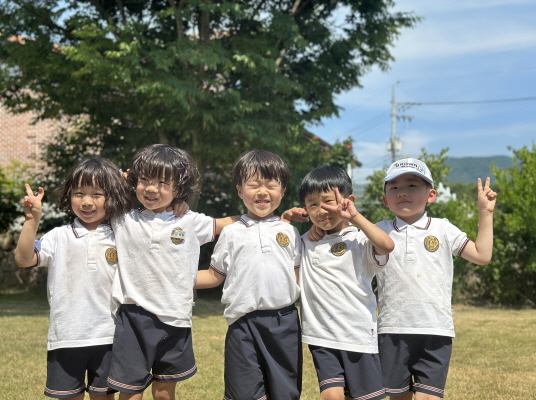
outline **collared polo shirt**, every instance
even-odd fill
[[[378,333],[422,334],[455,337],[451,306],[453,271],[453,256],[459,256],[469,241],[466,234],[445,219],[431,218],[425,213],[415,224],[409,225],[397,217],[393,220],[379,222],[377,226],[389,234],[396,245],[384,270],[377,275],[379,299]]]
[[[221,301],[226,305],[224,315],[229,325],[247,313],[258,310],[266,310],[279,309],[293,304],[299,297],[300,289],[296,281],[295,268],[299,268],[301,255],[300,248],[300,236],[296,228],[277,217],[256,221],[244,214],[239,221],[225,227],[222,231],[211,259],[211,268],[226,277]]]
[[[115,327],[110,309],[112,285],[117,266],[117,254],[113,232],[110,225],[99,225],[95,232],[89,232],[76,217],[72,224],[56,228],[45,234],[40,240],[35,242],[35,250],[38,257],[37,266],[48,266],[47,290],[50,307],[50,323],[46,350],[112,344]]]
[[[120,304],[135,304],[154,314],[165,324],[178,327],[191,327],[191,320],[193,300],[193,289],[197,273],[201,245],[215,239],[215,220],[203,214],[190,211],[182,217],[175,217],[172,211],[157,214],[147,209],[132,210],[123,217],[112,220],[119,256],[119,265],[113,288],[114,315]]]
[[[348,227],[338,232],[325,235],[322,240],[315,242],[310,241],[307,233],[302,236],[302,261],[300,271],[302,329],[302,341],[312,345],[362,353],[378,353],[376,321],[376,300],[372,288],[372,277],[383,268],[374,257],[373,246],[365,234],[354,227]],[[387,257],[383,256],[381,260],[384,264]]]

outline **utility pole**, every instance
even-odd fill
[[[392,87],[391,112],[391,135],[390,139],[387,143],[387,149],[391,154],[392,163],[397,160],[397,153],[400,153],[402,149],[402,143],[400,139],[396,136],[396,122],[398,119],[411,121],[412,117],[404,115],[397,115],[397,106],[402,106],[404,109],[413,104],[414,103],[397,103],[395,93],[395,87],[400,81],[396,81]]]
[[[400,139],[396,135],[396,118],[397,120],[396,109],[395,86],[400,82],[398,81],[393,84],[392,88],[391,111],[391,137],[387,144],[387,150],[390,151],[391,155],[392,162],[395,162],[397,158],[396,155],[397,152],[400,152],[402,147]]]

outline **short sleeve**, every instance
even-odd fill
[[[54,254],[56,245],[56,230],[52,230],[43,236],[40,240],[36,240],[34,244],[35,251],[38,258],[36,266],[43,266],[50,267],[52,262],[54,258]]]
[[[301,263],[302,245],[302,241],[298,231],[295,227],[293,227],[294,231],[295,240],[294,253],[294,268],[299,268]]]
[[[228,236],[225,227],[222,231],[218,240],[211,258],[211,262],[210,266],[217,272],[225,276],[227,275],[229,264],[230,254],[229,256],[228,240]]]
[[[215,239],[215,222],[214,218],[205,215],[200,213],[194,213],[194,219],[193,224],[196,235],[199,241],[200,245],[211,242]]]
[[[460,229],[448,221],[448,219],[443,219],[444,228],[447,239],[451,249],[452,255],[456,256],[460,256],[469,241],[466,233],[461,231]]]

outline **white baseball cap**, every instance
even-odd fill
[[[395,178],[401,175],[406,174],[412,174],[420,177],[432,185],[432,189],[434,186],[434,182],[430,171],[425,163],[420,160],[411,158],[407,158],[396,161],[392,164],[387,171],[384,180],[384,184]]]

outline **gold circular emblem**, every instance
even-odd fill
[[[117,252],[115,248],[108,248],[105,252],[105,257],[107,262],[111,265],[113,265],[117,263],[118,259]]]
[[[347,251],[347,247],[345,242],[341,242],[334,244],[331,248],[331,253],[336,256],[342,256]]]
[[[276,239],[279,245],[283,247],[286,247],[290,244],[289,239],[287,235],[283,233],[279,233],[276,235]]]
[[[171,238],[170,236],[172,242],[177,245],[183,243],[185,239],[185,233],[181,228],[177,227],[178,228],[174,228],[171,234]]]
[[[439,247],[439,240],[434,236],[427,236],[424,240],[424,245],[427,251],[428,250],[430,252],[435,252]]]

